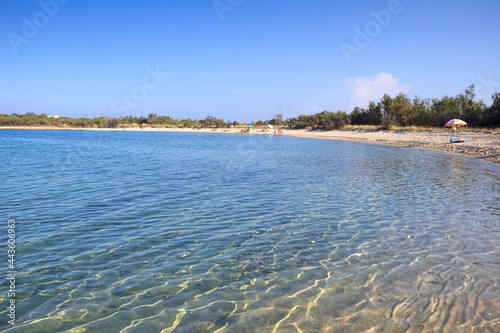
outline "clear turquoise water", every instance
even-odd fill
[[[242,332],[302,332],[419,331],[488,332],[500,331],[500,178],[478,161],[457,156],[411,149],[322,140],[267,136],[163,133],[40,131],[0,131],[2,219],[17,219],[17,324],[14,328],[6,326],[7,284],[3,278],[0,293],[0,329],[10,332]],[[5,261],[1,272],[7,271],[7,228],[0,234]]]

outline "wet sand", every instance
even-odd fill
[[[491,162],[500,163],[500,132],[488,132],[468,131],[455,134],[452,130],[412,131],[391,131],[369,130],[339,131],[339,130],[330,131],[301,129],[299,130],[283,130],[283,136],[288,136],[321,139],[325,139],[362,142],[368,143],[428,149],[464,155],[477,158]],[[0,127],[0,130],[5,129],[38,130],[77,130],[100,131],[136,131],[206,133],[223,134],[237,134],[242,129],[218,129],[215,131],[211,129],[169,128],[153,128],[149,127],[137,128],[120,128],[116,129],[102,128],[76,128],[54,127]],[[258,129],[249,133],[252,135],[274,135],[274,128],[264,132]],[[471,139],[464,142],[456,143],[450,143],[450,137]]]

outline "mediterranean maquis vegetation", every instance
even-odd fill
[[[277,119],[251,122],[255,126],[262,126],[273,125],[296,129],[305,128],[331,130],[342,129],[347,125],[372,125],[377,126],[381,129],[390,129],[397,126],[441,127],[450,119],[458,118],[467,122],[470,127],[485,128],[500,128],[500,93],[493,93],[491,106],[487,107],[483,100],[477,100],[473,84],[463,92],[455,96],[445,96],[440,99],[420,98],[416,95],[413,99],[402,93],[392,97],[386,94],[377,102],[371,101],[367,108],[356,107],[350,114],[343,111],[332,112],[326,111],[312,115],[303,115],[285,120]],[[235,121],[225,121],[209,115],[203,120],[189,119],[176,119],[166,116],[151,114],[146,117],[123,116],[118,118],[105,116],[91,119],[48,116],[44,114],[38,115],[31,111],[24,114],[0,114],[0,126],[32,126],[92,128],[161,127],[184,128],[218,128],[237,127],[243,125]]]

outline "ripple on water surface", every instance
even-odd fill
[[[279,137],[163,133],[12,131],[0,131],[3,185],[0,189],[5,216],[16,219],[17,250],[16,312],[17,326],[9,327],[2,320],[3,329],[9,332],[223,332],[322,332],[399,331],[488,332],[500,331],[500,201],[498,176],[471,159],[410,149],[340,142]],[[1,310],[9,303],[5,281],[0,292]]]

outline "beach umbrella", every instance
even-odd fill
[[[453,127],[455,131],[455,135],[456,133],[456,129],[461,126],[467,125],[468,124],[464,121],[460,119],[452,119],[446,123],[444,127]]]
[[[271,129],[273,129],[273,126],[269,124],[268,127]]]

